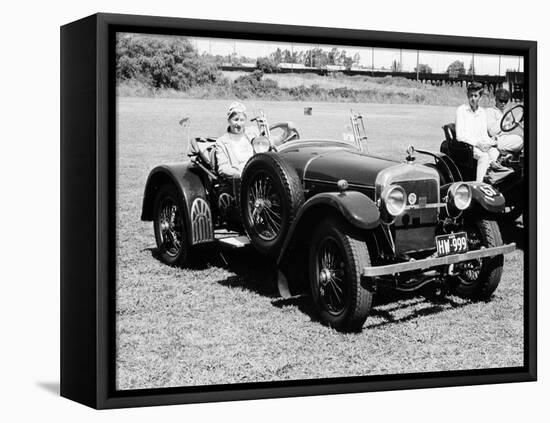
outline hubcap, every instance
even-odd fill
[[[321,302],[324,307],[330,314],[337,315],[341,314],[346,308],[346,302],[347,292],[345,264],[344,258],[339,245],[334,239],[329,237],[321,241],[318,252],[316,263],[318,284],[319,296]]]
[[[180,213],[178,208],[174,202],[170,199],[167,198],[162,201],[159,218],[159,226],[161,237],[163,247],[167,254],[173,257],[178,255],[182,247],[182,230],[180,222]]]
[[[332,272],[328,269],[325,268],[321,270],[319,277],[320,282],[322,286],[326,286],[329,282],[332,276]]]
[[[283,220],[280,194],[275,187],[271,178],[268,174],[258,173],[256,177],[252,180],[248,194],[248,218],[259,237],[267,241],[270,241],[276,238],[280,232]]]

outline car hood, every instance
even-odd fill
[[[360,151],[353,146],[344,143],[320,141],[299,142],[291,146],[287,146],[280,152],[284,157],[297,171],[299,175],[304,181],[334,183],[343,178],[351,185],[374,187],[376,178],[379,172],[384,169],[395,165],[400,162],[371,155]]]

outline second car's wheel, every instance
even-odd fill
[[[489,298],[499,285],[501,279],[504,259],[502,254],[491,257],[466,262],[455,265],[455,269],[458,274],[454,280],[453,289],[456,294],[469,298],[479,300],[485,300]],[[489,248],[503,245],[502,239],[499,227],[496,221],[485,219],[476,219],[475,221],[469,222],[466,226],[469,250],[477,250],[481,248]]]
[[[328,219],[321,222],[311,242],[309,257],[309,275],[312,297],[322,322],[327,325],[342,331],[360,331],[370,311],[373,295],[369,287],[362,283],[362,271],[364,267],[370,265],[370,256],[365,240],[361,239],[346,223],[338,219]]]
[[[154,208],[154,229],[159,258],[163,262],[171,266],[182,266],[187,262],[189,251],[189,245],[182,207],[182,202],[176,188],[172,185],[166,185],[160,188],[155,199]]]
[[[298,210],[304,201],[304,196],[299,178],[295,170],[291,167],[275,152],[255,154],[249,161],[243,171],[240,189],[240,199],[242,223],[245,230],[255,248],[264,254],[273,255],[278,253],[293,220]]]

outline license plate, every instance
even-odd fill
[[[465,232],[459,232],[461,233],[456,233],[438,236],[436,236],[436,248],[438,256],[444,256],[463,253],[468,251],[467,236]]]

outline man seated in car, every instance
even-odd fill
[[[498,89],[495,93],[495,104],[493,107],[486,109],[489,136],[496,140],[498,150],[502,153],[516,153],[521,151],[523,147],[523,139],[520,135],[504,133],[501,129],[501,121],[511,96],[509,92],[505,89]]]
[[[253,149],[251,143],[252,139],[258,134],[254,133],[253,128],[245,128],[246,116],[246,109],[244,105],[238,102],[230,104],[227,113],[227,117],[228,123],[227,132],[217,139],[215,152],[218,172],[221,177],[231,178],[240,177],[243,169],[248,160],[253,154]]]
[[[502,168],[496,161],[499,156],[499,152],[496,147],[497,141],[490,138],[487,131],[488,126],[487,121],[487,116],[485,110],[478,105],[483,91],[483,85],[478,82],[473,82],[468,85],[467,90],[468,104],[464,104],[458,107],[456,113],[455,127],[457,140],[469,144],[473,146],[473,156],[477,160],[476,181],[482,182],[489,167]]]

